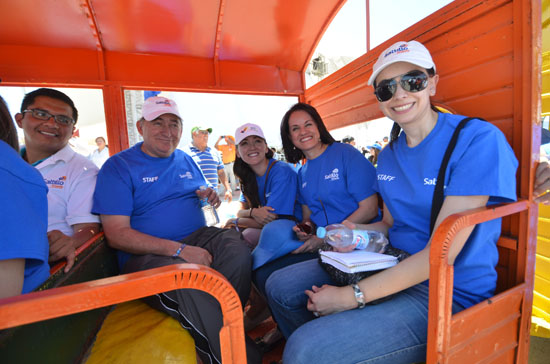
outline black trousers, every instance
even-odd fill
[[[221,356],[219,332],[223,324],[221,309],[218,301],[206,292],[192,289],[182,289],[144,298],[143,300],[152,307],[168,314],[179,321],[182,326],[187,329],[194,339],[197,352],[204,364],[221,363]],[[202,227],[181,241],[188,245],[201,247],[209,251],[213,258],[211,267],[226,277],[236,290],[243,306],[248,301],[251,285],[251,259],[250,252],[240,234],[234,230],[211,227]],[[146,255],[134,255],[128,260],[123,269],[124,274],[184,262],[181,258],[162,256],[148,254]],[[253,341],[246,337],[247,363],[261,363],[261,354]]]

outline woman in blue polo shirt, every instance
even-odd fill
[[[366,223],[378,216],[377,197],[374,189],[375,179],[375,169],[360,152],[348,144],[337,143],[328,131],[316,109],[310,105],[303,103],[297,103],[288,110],[281,123],[281,137],[286,160],[293,164],[305,159],[305,163],[298,172],[298,200],[302,207],[303,222],[300,226],[292,225],[281,226],[274,223],[267,225],[262,232],[260,242],[253,255],[253,279],[261,292],[266,293],[266,282],[273,272],[290,265],[307,260],[316,260],[318,256],[317,252],[323,241],[315,236],[315,228],[341,222],[346,219],[355,223]],[[281,328],[285,334],[285,318],[275,318],[282,323]]]
[[[430,97],[435,95],[438,78],[431,55],[422,44],[413,41],[396,43],[382,53],[373,68],[373,73],[368,82],[373,85],[382,112],[395,122],[390,144],[380,152],[377,171],[378,190],[384,201],[383,221],[361,227],[380,231],[387,234],[392,245],[413,255],[393,267],[364,279],[354,286],[334,287],[328,279],[323,286],[317,282],[306,291],[307,296],[301,303],[311,315],[296,319],[283,356],[285,364],[313,362],[320,363],[356,363],[360,362],[397,363],[421,362],[425,360],[427,334],[430,221],[432,198],[443,155],[454,131],[464,117],[440,113],[431,107]],[[515,176],[517,161],[512,150],[501,131],[490,123],[473,119],[461,130],[445,174],[443,203],[435,222],[435,228],[449,215],[471,209],[516,200]],[[496,242],[500,234],[500,220],[494,220],[463,230],[457,235],[449,253],[449,259],[454,265],[453,312],[458,312],[493,295],[496,284],[496,266],[498,258]],[[322,274],[320,267],[303,263],[277,272],[269,279],[278,278],[278,288],[285,286],[280,282],[291,277],[308,277]],[[278,315],[295,314],[293,298],[282,300],[280,296],[268,302]],[[382,297],[389,298],[378,305],[364,305]],[[299,296],[297,292],[285,291],[287,297]],[[346,335],[334,335],[337,331]]]
[[[268,147],[262,130],[257,124],[247,123],[237,128],[235,134],[235,142],[237,146],[236,157],[233,170],[241,185],[241,195],[240,200],[241,208],[237,213],[237,218],[231,221],[238,229],[245,228],[243,236],[252,250],[257,245],[262,228],[267,224],[275,220],[284,218],[293,220],[297,188],[297,175],[290,165],[273,159],[274,152]]]

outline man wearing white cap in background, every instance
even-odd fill
[[[103,166],[98,176],[94,199],[93,212],[100,215],[109,245],[118,250],[118,259],[121,272],[127,273],[185,262],[205,265],[217,270],[229,280],[236,290],[242,303],[247,301],[251,285],[251,260],[249,251],[238,232],[232,230],[206,226],[198,198],[206,197],[211,205],[218,206],[220,202],[217,193],[210,188],[200,192],[200,187],[208,184],[200,169],[190,156],[177,148],[182,132],[182,122],[177,106],[173,101],[163,97],[151,97],[146,100],[142,108],[143,116],[137,123],[138,130],[144,141],[111,157]],[[181,289],[152,296],[144,299],[151,306],[167,313],[178,320],[193,336],[198,355],[203,363],[221,363],[219,332],[223,322],[219,303],[211,296],[202,291]],[[252,341],[247,340],[248,363],[261,363],[261,355]]]

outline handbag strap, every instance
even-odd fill
[[[274,160],[273,163],[270,164],[267,170],[266,175],[264,186],[263,194],[264,198],[264,200],[267,204],[266,190],[268,182],[269,173],[274,164],[277,163],[277,160]]]
[[[477,119],[485,121],[484,119],[471,117],[468,117],[461,120],[461,121],[455,129],[445,153],[439,170],[433,195],[431,211],[430,226],[430,237],[433,232],[436,220],[442,206],[444,198],[444,194],[443,192],[446,169],[452,153],[456,145],[459,134],[462,128],[472,119]]]

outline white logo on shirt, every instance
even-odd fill
[[[179,177],[182,179],[193,179],[193,178],[192,174],[188,171],[184,174],[179,174]]]
[[[304,182],[302,185],[302,189],[306,187],[307,183],[308,182]]]
[[[271,193],[271,192],[267,193],[265,196],[266,198],[270,197]]]
[[[437,180],[437,178],[424,178],[424,185],[434,185],[435,187]]]
[[[332,181],[339,180],[339,176],[338,172],[339,172],[338,168],[335,168],[330,174],[326,175],[325,176],[325,180],[330,179]]]
[[[158,176],[153,176],[155,177],[143,177],[142,179],[143,183],[149,183],[156,182],[158,180]]]
[[[378,180],[381,181],[392,181],[397,177],[384,174],[378,174],[377,177]]]

